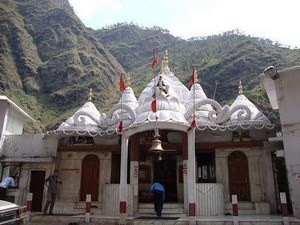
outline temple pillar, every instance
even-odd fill
[[[184,211],[187,212],[188,212],[188,202],[189,204],[188,197],[188,178],[187,174],[188,156],[188,143],[187,134],[188,133],[184,132],[182,134],[182,150],[183,164],[182,168],[183,180],[183,187]]]
[[[196,188],[195,165],[195,129],[191,130],[193,131],[188,132],[188,161],[187,168],[188,198],[188,209],[189,225],[196,225],[196,193],[195,186]]]
[[[138,209],[138,184],[139,166],[138,162],[139,158],[139,134],[136,134],[131,137],[130,148],[130,161],[131,159],[130,166],[130,183],[133,187],[133,212],[136,213],[137,213]]]
[[[121,225],[125,225],[126,223],[126,218],[127,198],[127,192],[128,194],[127,185],[127,176],[128,152],[128,137],[124,135],[122,135],[121,144],[121,157],[120,176],[120,184],[119,189],[120,187],[119,194],[119,224]]]

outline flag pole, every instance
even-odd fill
[[[195,91],[195,83],[196,81],[195,76],[196,70],[194,65],[193,68],[193,72],[194,80],[193,89],[193,93],[194,97],[193,95],[194,107],[194,118],[193,118],[195,121],[195,110],[196,112],[195,105],[196,100]]]
[[[194,66],[193,65],[192,75],[191,75],[189,83],[192,85],[193,85],[193,91],[192,89],[193,93],[193,111],[192,124],[191,122],[190,126],[187,131],[189,131],[196,127],[196,121],[195,117],[196,109],[195,105],[196,103],[196,97],[195,84],[197,80],[197,78],[195,76],[196,71]]]
[[[157,60],[157,58],[155,54],[155,50],[153,47],[153,58],[151,66],[153,71],[153,75],[154,89],[154,99],[151,104],[151,109],[154,114],[155,112],[156,124],[157,122],[157,102],[156,89],[155,85],[156,85],[155,75]]]
[[[124,90],[125,92],[125,85],[123,77],[123,75],[121,72],[120,79],[120,83],[121,99],[121,116],[119,125],[118,130],[122,135],[123,131],[123,120],[122,122],[123,118],[123,95],[122,97]]]
[[[156,121],[155,124],[156,124],[158,119],[157,114],[157,102],[156,89],[155,84],[156,86],[155,73],[157,60],[155,55],[155,51],[153,47],[153,55],[154,59],[153,59],[155,63],[154,64],[153,74],[154,78],[154,85],[155,89],[154,87],[155,95],[155,117]]]

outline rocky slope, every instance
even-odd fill
[[[1,76],[0,85],[0,91],[13,99],[38,120],[41,128],[50,124],[48,120],[56,122],[61,119],[60,115],[68,114],[68,111],[80,106],[86,100],[85,93],[89,86],[94,89],[96,103],[100,106],[105,106],[107,101],[111,101],[111,94],[106,91],[114,88],[115,80],[119,73],[123,72],[123,68],[107,49],[103,46],[83,24],[74,13],[67,0],[25,0],[11,1],[7,0],[0,3],[1,25],[0,42],[0,72]]]

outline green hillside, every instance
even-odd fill
[[[188,79],[191,73],[192,66],[196,66],[198,76],[201,84],[208,97],[213,98],[216,85],[217,84],[215,99],[223,104],[227,104],[231,102],[236,98],[238,91],[238,83],[240,79],[243,83],[246,96],[260,108],[265,111],[271,120],[278,122],[277,114],[270,109],[270,105],[263,87],[259,76],[267,66],[273,65],[278,68],[282,68],[300,64],[300,50],[282,47],[277,43],[264,39],[244,35],[237,31],[230,31],[219,35],[185,40],[173,36],[167,31],[157,27],[151,28],[141,28],[134,24],[118,24],[113,26],[95,31],[95,35],[112,53],[120,63],[131,76],[135,83],[140,85],[133,87],[137,95],[145,85],[152,77],[150,66],[152,55],[152,48],[155,47],[161,60],[164,51],[168,50],[170,58],[169,62],[171,70],[188,86]],[[140,44],[146,42],[148,44]]]
[[[68,2],[52,0],[42,1],[38,0],[14,1],[6,0],[0,4],[1,21],[0,45],[1,56],[0,61],[0,88],[1,94],[5,94],[27,111],[38,121],[36,130],[48,129],[67,117],[86,101],[85,93],[89,86],[93,88],[97,105],[104,108],[111,104],[113,91],[107,93],[107,90],[114,89],[115,77],[124,70],[117,61],[83,24],[74,13]]]

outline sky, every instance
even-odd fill
[[[223,32],[238,29],[244,34],[258,37],[267,38],[286,46],[296,47],[300,48],[300,0],[69,0],[76,13],[86,26],[94,29],[98,29],[106,26],[124,22],[132,22],[140,26],[149,27],[157,26],[169,30],[172,35],[186,39],[193,37],[206,36],[223,33]]]

